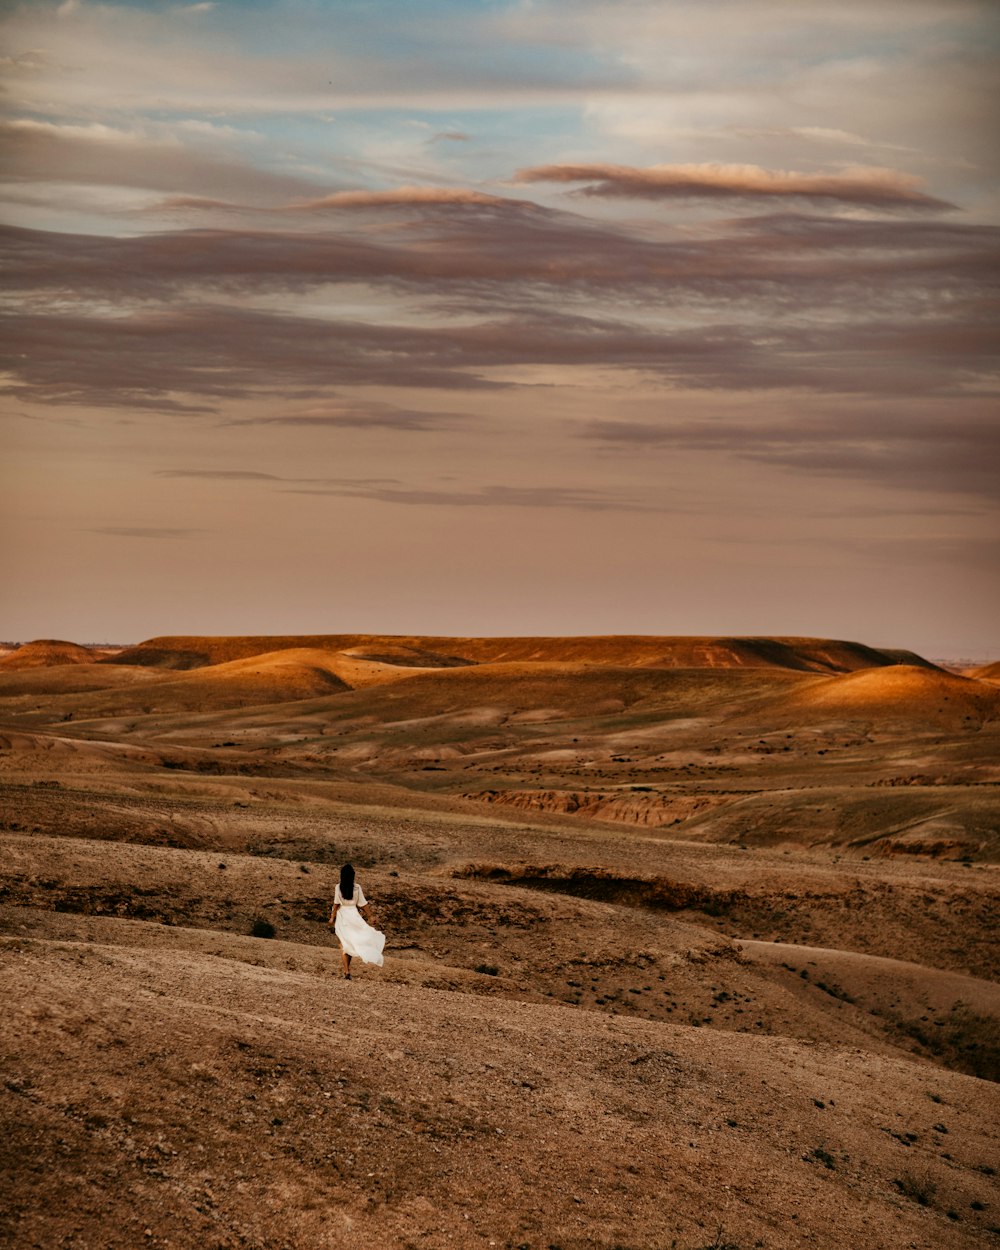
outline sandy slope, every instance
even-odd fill
[[[379,1246],[631,1247],[706,1246],[721,1225],[738,1246],[962,1247],[980,1245],[1000,1195],[987,1169],[997,1154],[998,1099],[978,1081],[888,1058],[772,1039],[695,1034],[680,1027],[363,980],[348,984],[308,972],[249,967],[215,956],[12,938],[3,942],[4,983],[14,1009],[1,1020],[7,1063],[5,1148],[30,1161],[5,1221],[18,1244],[53,1245],[70,1233],[78,1244],[270,1247]],[[52,1200],[72,1190],[73,1204]]]
[[[835,979],[855,999],[862,997],[883,1009],[902,1006],[908,1015],[925,1011],[934,1014],[946,1011],[959,1001],[975,1011],[1000,1017],[1000,984],[946,971],[929,969],[926,965],[906,961],[883,959],[853,952],[827,948],[738,940],[737,946],[755,962],[784,966],[791,960],[800,967],[815,970],[807,974],[813,979],[827,975]]]
[[[1000,1075],[995,1033],[1000,1010],[989,984],[948,969],[953,945],[967,930],[988,931],[995,898],[987,886],[976,895],[898,873],[890,890],[875,875],[868,884],[821,867],[712,858],[673,863],[674,876],[636,878],[588,863],[586,847],[576,850],[585,868],[450,866],[446,860],[435,872],[414,867],[413,843],[386,844],[375,827],[372,843],[381,847],[380,865],[363,873],[387,930],[394,975],[422,984],[502,997],[553,998],[581,1008],[736,1032],[769,1033],[888,1051],[895,1047],[976,1075]],[[233,845],[212,852],[26,835],[0,835],[0,930],[37,936],[199,950],[226,948],[234,958],[270,958],[325,961],[332,942],[324,926],[340,855],[365,865],[372,852],[361,843],[345,847],[341,832],[327,827],[325,844],[287,846],[279,858],[241,855]],[[842,994],[838,971],[801,975],[807,959],[764,960],[734,937],[773,937],[775,925],[786,940],[827,937],[856,953],[843,952],[853,979]],[[925,961],[942,960],[940,969],[923,968],[929,986],[947,987],[886,997],[856,989],[859,969],[892,977],[881,951],[905,951],[919,934]],[[279,939],[274,945],[247,941],[256,918],[273,924]],[[982,944],[967,940],[959,967],[979,966]],[[402,867],[385,871],[389,855]],[[807,900],[796,918],[796,898]]]
[[[82,662],[74,664],[58,664],[12,670],[6,668],[0,669],[0,697],[10,701],[8,707],[17,708],[17,698],[26,706],[36,703],[40,697],[55,698],[95,691],[107,691],[140,683],[150,683],[159,680],[159,674],[150,669],[138,667],[112,667],[96,662]]]
[[[810,684],[789,694],[784,700],[784,707],[800,716],[818,713],[832,713],[876,717],[881,720],[908,719],[927,724],[978,724],[1000,717],[1000,692],[980,681],[940,671],[932,671],[909,665],[901,665],[889,668],[861,671]]]

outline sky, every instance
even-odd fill
[[[1000,211],[995,93],[1000,7],[968,0],[390,0],[216,0],[210,3],[1,1],[4,303],[0,494],[0,637],[122,642],[175,633],[683,634],[828,636],[980,660],[1000,658],[996,285]]]

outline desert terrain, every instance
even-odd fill
[[[346,1246],[547,1250],[787,1250],[802,1246],[875,1250],[1000,1246],[1000,958],[1000,681],[996,664],[953,673],[907,650],[806,638],[449,638],[318,635],[295,637],[159,637],[125,648],[40,639],[0,654],[0,935],[4,991],[0,1242],[16,1247],[308,1250]],[[386,963],[341,979],[338,943],[326,924],[341,863],[353,861],[386,941]]]

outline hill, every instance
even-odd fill
[[[62,640],[45,639],[32,641],[24,644],[8,654],[0,656],[0,670],[14,671],[24,669],[73,664],[90,664],[109,655],[108,650],[101,648],[91,648]]]
[[[609,665],[619,667],[733,668],[752,667],[780,668],[811,672],[846,672],[907,662],[932,669],[933,665],[910,652],[882,651],[858,643],[812,638],[659,637],[632,636],[475,638],[366,635],[306,635],[227,637],[171,636],[151,638],[108,659],[108,663],[184,669],[212,665],[279,650],[305,648],[341,652],[382,662],[429,667],[446,667],[475,663],[571,663]]]
[[[893,1057],[767,1038],[726,1035],[527,1002],[509,1003],[377,979],[349,984],[330,979],[330,962],[286,948],[263,955],[221,940],[214,951],[130,951],[101,944],[21,939],[4,942],[4,978],[12,1008],[0,1025],[8,1065],[5,1098],[12,1113],[4,1147],[32,1161],[0,1220],[13,1245],[87,1244],[122,1250],[141,1245],[260,1247],[372,1246],[538,1247],[707,1250],[708,1246],[933,1246],[938,1250],[968,1250],[984,1244],[995,1203],[996,1102],[976,1080]]]
[[[310,1250],[364,1244],[426,1250],[798,1250],[914,1246],[969,1250],[1000,1239],[998,1016],[1000,687],[948,674],[906,654],[821,639],[463,639],[339,636],[267,639],[154,638],[115,662],[56,663],[0,672],[0,958],[2,1107],[0,1241],[19,1246],[94,1245],[106,1250]],[[385,965],[338,977],[339,951],[325,924],[341,863],[356,864],[387,941]]]
[[[887,720],[906,720],[925,725],[981,724],[1000,715],[1000,692],[984,682],[936,670],[928,670],[909,665],[902,665],[889,668],[856,672],[803,686],[783,696],[782,705],[801,718],[841,716],[874,718],[882,724]]]
[[[58,707],[60,720],[97,716],[130,717],[188,712],[201,713],[268,704],[282,704],[350,690],[351,686],[337,675],[336,657],[330,653],[305,649],[290,649],[185,671],[104,664],[73,668],[55,667],[21,676],[21,681],[0,678],[0,695],[28,697],[45,694],[50,696],[49,707]]]
[[[6,834],[0,859],[0,977],[9,1009],[0,1020],[6,1125],[0,1156],[20,1166],[0,1223],[10,1244],[132,1246],[300,1248],[354,1244],[450,1246],[679,1248],[922,1245],[961,1250],[988,1243],[999,1193],[994,1173],[1000,1106],[996,1085],[973,1076],[998,1011],[998,987],[971,977],[812,944],[731,939],[707,928],[696,910],[663,914],[625,904],[418,871],[363,871],[388,941],[384,968],[360,967],[350,985],[336,977],[337,949],[323,922],[338,870],[321,861]],[[836,914],[864,914],[883,886],[874,872],[858,882],[782,859],[725,852],[703,861],[704,884],[768,890],[775,900],[834,889]],[[912,880],[896,871],[891,882],[919,899],[947,878]],[[269,918],[278,932],[270,941],[249,936],[253,918]],[[943,919],[958,898],[940,898]]]
[[[406,794],[500,811],[583,826],[635,825],[705,842],[842,848],[847,853],[990,861],[1000,856],[997,793],[1000,723],[997,685],[915,665],[886,665],[836,674],[763,664],[693,667],[531,660],[491,662],[456,655],[457,646],[433,648],[374,638],[343,650],[287,648],[185,669],[119,664],[63,665],[0,675],[0,726],[27,732],[0,760],[7,775],[24,774],[70,750],[76,770],[108,768],[108,742],[118,742],[120,767],[148,768],[155,760],[178,773],[299,777],[357,785],[387,784]],[[636,661],[663,654],[663,646],[624,640],[618,651]],[[596,655],[605,640],[575,640]],[[161,819],[144,836],[166,837]],[[33,794],[18,801],[34,808],[42,799]],[[120,754],[125,741],[140,754]]]

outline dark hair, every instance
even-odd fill
[[[346,901],[352,900],[355,884],[355,874],[353,866],[349,863],[345,863],[342,868],[340,875],[340,889],[342,898]]]

